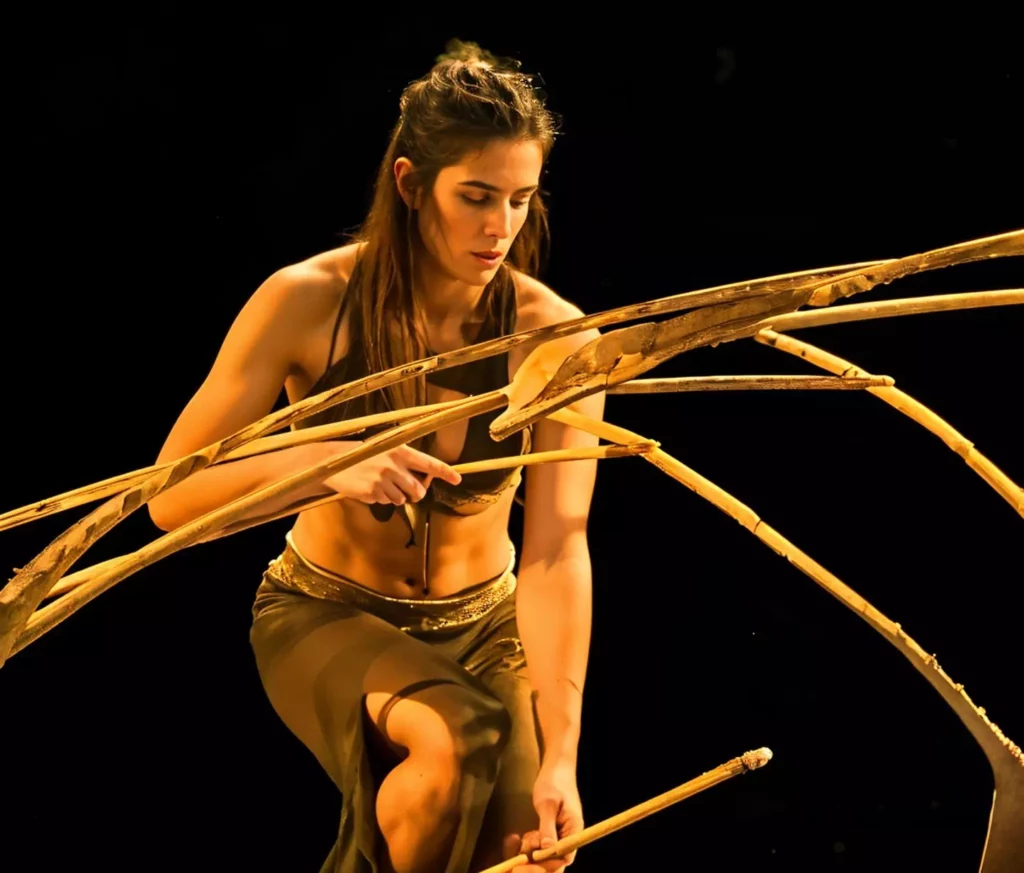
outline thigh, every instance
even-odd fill
[[[370,724],[395,751],[402,752],[415,732],[402,712],[413,707],[393,706],[398,701],[412,700],[436,722],[443,723],[453,736],[461,737],[504,727],[507,717],[501,704],[482,681],[468,672],[446,653],[401,631],[373,615],[349,605],[284,593],[254,619],[251,638],[263,686],[273,707],[289,729],[310,749],[342,791],[353,783],[365,727]]]
[[[433,724],[441,723],[458,744],[461,779],[460,822],[450,869],[467,871],[509,734],[509,714],[495,693],[442,649],[414,638],[376,617],[348,605],[283,593],[264,603],[253,621],[251,639],[263,685],[271,704],[288,728],[311,750],[343,794],[342,823],[335,852],[343,859],[337,869],[364,869],[350,860],[357,851],[366,859],[376,859],[381,839],[375,817],[375,797],[388,765],[373,752],[384,742],[399,751],[416,737],[415,721],[406,716],[427,713]]]

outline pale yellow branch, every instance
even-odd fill
[[[657,447],[657,441],[641,440],[632,443],[563,449],[490,459],[453,465],[452,469],[462,475],[534,465],[592,459],[596,460],[628,457],[643,454]],[[330,494],[305,500],[268,515],[250,518],[217,529],[191,545],[209,542],[265,524],[344,499],[342,494]],[[112,570],[119,562],[136,561],[145,558],[137,551],[105,561],[68,575],[59,580],[49,592],[48,599],[61,596],[88,582],[99,574]]]
[[[960,683],[955,683],[939,668],[934,655],[929,655],[892,620],[763,521],[753,510],[715,484],[659,448],[642,456],[648,461],[728,515],[863,619],[895,646],[940,694],[957,714],[984,751],[998,777],[1018,779],[1024,789],[1024,757],[1019,746],[1012,742],[970,699]],[[614,432],[623,430],[567,409],[561,409],[550,417],[610,441]],[[625,430],[629,443],[644,438]],[[1021,772],[1007,777],[1009,763]]]
[[[894,385],[894,380],[887,376],[855,376],[839,378],[808,376],[764,375],[760,376],[714,376],[635,379],[612,386],[607,390],[606,394],[648,394],[750,390],[861,390],[877,386]]]
[[[861,271],[896,262],[889,259],[811,269],[722,285],[617,308],[552,325],[494,339],[447,353],[389,369],[303,399],[256,422],[223,440],[169,464],[155,465],[118,476],[0,514],[0,531],[79,505],[115,495],[138,485],[150,476],[199,457],[213,464],[227,456],[244,457],[240,452],[251,442],[302,419],[354,398],[430,371],[438,371],[506,352],[521,344],[555,339],[588,330],[670,312],[789,290],[795,287],[819,287],[831,277],[851,277]],[[415,410],[406,409],[383,414],[376,423],[401,420]],[[345,426],[335,432],[335,438],[372,426],[367,416],[358,429],[350,430]]]
[[[132,554],[133,561],[120,561],[46,606],[31,613],[23,629],[11,643],[11,653],[15,653],[64,620],[88,602],[126,577],[150,564],[206,537],[218,529],[234,523],[258,508],[260,504],[277,499],[304,487],[321,481],[370,457],[420,437],[444,426],[504,406],[508,399],[500,390],[459,401],[454,407],[426,416],[376,435],[348,453],[337,455],[244,496],[179,527]]]
[[[210,465],[221,463],[318,441],[340,439],[380,425],[401,422],[452,407],[460,401],[455,400],[433,404],[399,409],[296,430],[255,439],[225,453]],[[153,475],[171,467],[176,461],[151,466],[126,473],[0,514],[0,531],[20,525],[52,514],[115,495],[144,481]]]
[[[762,748],[744,754],[673,789],[586,828],[577,833],[559,840],[547,849],[535,850],[530,855],[520,854],[499,864],[487,868],[480,873],[509,873],[519,866],[566,857],[582,847],[722,782],[734,777],[765,766],[773,756],[770,749]]]
[[[926,406],[895,387],[871,387],[868,391],[921,425],[939,438],[959,456],[1024,518],[1024,489],[1018,486],[990,460],[976,449],[974,444]],[[838,375],[865,378],[871,375],[850,362],[803,341],[769,330],[763,330],[754,337],[758,342],[791,354]]]
[[[713,503],[863,619],[897,649],[940,695],[965,725],[983,751],[992,769],[995,785],[986,841],[982,854],[980,873],[1010,873],[1019,869],[1021,857],[1020,822],[1024,817],[1024,752],[990,720],[984,709],[975,705],[960,683],[955,683],[939,665],[935,656],[929,654],[896,623],[890,620],[867,601],[763,521],[748,507],[676,459],[658,449],[643,456],[691,490]],[[564,408],[551,417],[600,437],[609,438],[612,432],[605,424]],[[638,435],[627,432],[629,442],[638,439]]]
[[[856,321],[909,315],[997,306],[1024,304],[1024,290],[1018,289],[1000,290],[907,298],[868,303],[848,304],[828,309],[794,312],[766,318],[763,323],[764,328],[779,331],[800,329]]]
[[[245,444],[344,401],[424,374],[500,354],[526,342],[542,343],[609,324],[620,323],[657,311],[668,311],[704,306],[709,310],[705,316],[678,318],[656,328],[652,325],[620,334],[624,345],[645,344],[645,337],[656,339],[648,355],[648,367],[685,350],[751,336],[751,328],[772,326],[763,319],[798,308],[802,304],[821,305],[843,296],[853,295],[903,276],[972,261],[1024,254],[1024,231],[1015,231],[865,267],[859,266],[838,275],[829,271],[791,275],[778,281],[761,280],[700,292],[691,292],[658,302],[637,304],[507,336],[386,370],[329,390],[271,414],[221,440],[180,459],[139,484],[116,495],[55,539],[0,590],[0,667],[6,660],[16,639],[42,599],[66,571],[92,544],[132,513],[159,494]],[[523,417],[520,389],[515,416],[504,417],[503,427],[511,427]],[[628,362],[618,376],[640,375],[633,362]],[[526,415],[540,418],[545,401]],[[750,323],[748,316],[761,310],[762,321]],[[601,350],[611,350],[620,339],[602,345]]]

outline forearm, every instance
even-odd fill
[[[216,509],[324,460],[331,451],[324,444],[312,443],[213,465],[189,477],[150,501],[148,505],[152,521],[163,530],[172,530]],[[324,484],[316,482],[261,504],[241,518],[245,519],[267,516],[305,499],[331,493]],[[350,444],[337,442],[332,447],[333,453]]]
[[[544,763],[568,762],[575,766],[581,725],[582,696],[586,674],[592,622],[592,575],[589,551],[585,536],[581,535],[567,542],[552,560],[531,562],[520,568],[517,595],[517,618],[520,635],[527,661],[530,680],[536,694],[537,715],[542,737]]]

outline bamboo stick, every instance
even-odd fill
[[[935,249],[913,256],[890,260],[862,270],[855,269],[845,276],[839,276],[816,290],[810,306],[826,306],[838,299],[859,293],[883,283],[888,284],[895,280],[913,274],[975,261],[1024,254],[1024,229]]]
[[[301,429],[259,438],[230,451],[211,463],[221,463],[317,441],[336,439],[358,433],[373,427],[407,420],[452,406],[460,401],[455,400],[431,405],[411,407]],[[114,495],[140,484],[153,475],[171,467],[176,462],[168,462],[132,471],[12,510],[0,515],[0,531],[14,527],[62,511]]]
[[[446,425],[498,408],[508,401],[501,390],[462,400],[455,406],[392,428],[371,438],[350,452],[332,457],[240,498],[173,530],[132,554],[133,560],[118,563],[39,610],[30,612],[20,634],[16,625],[8,620],[4,636],[0,638],[0,658],[15,653],[64,620],[88,602],[123,579],[157,560],[199,540],[215,530],[237,521],[263,503],[286,495],[298,489],[320,481],[379,453],[409,442]],[[37,584],[33,593],[40,601],[56,582],[53,568],[59,564],[54,562],[32,573],[26,567],[14,579],[25,578]]]
[[[808,376],[763,375],[759,376],[713,376],[636,379],[608,388],[607,394],[649,394],[749,390],[858,390],[894,384],[894,380],[887,376],[856,376],[839,378]]]
[[[237,447],[346,400],[430,372],[482,359],[524,343],[563,337],[605,324],[623,322],[654,310],[646,302],[503,337],[383,371],[321,393],[260,419],[226,438],[176,461],[170,468],[107,501],[52,542],[0,590],[0,667],[7,659],[16,636],[55,582],[97,539],[146,502]],[[759,308],[763,317],[798,308],[804,301],[823,305],[831,295],[859,293],[900,276],[977,259],[1016,255],[1024,253],[1024,231],[1014,231],[867,267],[859,267],[844,274],[789,275],[776,282],[749,282],[704,292],[692,292],[661,301],[659,312],[685,308],[714,299],[733,301],[699,311],[695,320],[683,316],[659,325],[644,325],[628,334],[630,344],[649,367],[683,350],[751,335],[750,326]],[[515,409],[516,422],[505,419],[504,426],[511,432],[543,416],[544,401],[530,413]],[[655,341],[646,354],[635,342],[644,338]],[[628,374],[632,360],[623,367],[618,382],[638,374]],[[602,348],[603,352],[616,351],[615,342]],[[593,342],[580,351],[593,352]],[[746,306],[761,297],[760,306]],[[602,389],[601,384],[579,397]]]
[[[737,300],[821,283],[831,276],[847,276],[888,262],[878,260],[799,271],[712,287],[616,308],[553,325],[499,338],[405,365],[308,397],[249,426],[266,425],[259,430],[269,433],[345,401],[428,371],[440,370],[503,353],[523,343],[553,339],[608,325],[729,300]],[[165,469],[169,465],[153,465],[34,503],[0,515],[0,530],[76,505],[118,493],[105,487],[115,484],[130,488],[147,476]],[[356,430],[338,429],[335,437],[391,420],[397,421],[414,410],[400,410],[357,420],[364,423]],[[86,498],[66,505],[53,505],[82,496]],[[256,436],[238,440],[239,447]],[[247,433],[248,428],[226,439]],[[95,489],[95,496],[86,496],[90,489]]]
[[[922,265],[930,259],[938,262],[943,256],[952,264],[944,248],[906,258],[861,262],[782,274],[709,288],[630,305],[489,341],[391,369],[315,395],[257,421],[238,432],[175,463],[194,472],[246,443],[352,398],[432,370],[440,370],[504,352],[522,343],[544,341],[647,316],[792,290],[831,288],[839,281],[849,283],[860,278],[862,292],[887,279],[885,273],[872,272],[884,267],[911,272],[932,267]],[[143,481],[144,475],[168,469],[164,464],[147,468],[54,497],[0,515],[0,530],[119,492],[110,490],[114,484],[133,487]],[[1024,230],[970,241],[954,248],[964,260],[977,259],[972,256],[973,248],[987,252],[986,257],[1019,254],[1024,248]]]
[[[547,849],[538,849],[529,854],[524,853],[487,868],[479,873],[509,873],[519,866],[564,858],[582,847],[707,789],[742,774],[764,767],[774,756],[769,748],[760,748],[733,759],[673,789],[586,828],[577,833],[561,839]]]
[[[17,639],[20,649],[106,588],[98,578],[78,588],[36,613],[36,607],[71,564],[104,534],[143,504],[241,444],[264,434],[272,421],[283,422],[282,412],[267,417],[232,436],[177,461],[168,468],[99,507],[52,542],[0,591],[0,667],[12,651]],[[705,336],[723,337],[756,322],[760,316],[782,309],[791,309],[810,292],[786,292],[766,301],[761,297],[694,312],[695,320],[687,320],[683,329],[690,336],[713,322],[715,329],[705,330]],[[493,392],[494,405],[461,414],[462,405],[452,409],[456,420],[507,404],[513,397],[518,405],[533,396],[543,382],[554,358],[562,359],[558,344],[547,343],[533,350],[517,371],[515,379],[503,391]],[[422,416],[391,431],[413,433],[419,422],[436,420],[433,416]],[[376,437],[343,458],[368,458],[363,449],[377,444]],[[111,573],[111,584],[140,568],[128,568],[123,575],[120,564]],[[371,383],[366,378],[326,393],[365,387]],[[217,527],[238,519],[218,520]],[[436,368],[439,357],[425,363]],[[325,476],[345,467],[323,471]],[[307,400],[290,408],[298,411]],[[200,539],[210,531],[202,531],[196,538]],[[410,365],[405,372],[417,370]]]
[[[658,446],[657,441],[639,441],[628,445],[617,444],[563,449],[490,459],[453,465],[452,469],[464,476],[474,473],[542,464],[592,459],[597,460],[629,457],[644,453]],[[344,499],[343,495],[335,493],[324,496],[311,498],[273,513],[255,518],[246,518],[233,524],[217,529],[197,542],[205,543],[264,524]],[[130,553],[103,562],[64,577],[55,584],[48,594],[48,598],[58,597],[78,587],[121,561],[136,559],[136,553]]]
[[[985,710],[975,705],[960,683],[955,683],[939,665],[935,655],[929,654],[896,623],[762,520],[753,510],[715,484],[659,448],[642,457],[728,515],[869,624],[902,654],[950,706],[970,732],[990,763],[995,781],[995,790],[988,834],[982,860],[981,873],[1017,873],[1024,858],[1024,843],[1021,839],[1019,824],[1024,818],[1024,752],[989,719]],[[603,422],[582,415],[572,410],[562,409],[553,418],[604,439],[627,435],[630,443],[643,438],[621,428],[613,431]]]
[[[868,388],[869,392],[921,425],[939,438],[1018,512],[1024,518],[1024,489],[1017,485],[987,457],[978,451],[974,444],[942,418],[908,394],[892,386]],[[804,359],[821,368],[845,377],[850,376],[864,378],[872,375],[850,362],[803,341],[765,328],[754,337],[759,342]]]
[[[636,378],[640,374],[681,353],[699,347],[756,335],[761,330],[782,325],[806,327],[906,314],[1024,303],[1024,290],[1007,290],[888,301],[877,304],[848,304],[833,310],[793,313],[793,309],[809,300],[809,291],[799,291],[708,307],[656,324],[647,323],[602,335],[568,356],[539,393],[521,401],[513,395],[507,409],[496,417],[489,428],[493,438],[502,439],[548,415],[555,409]]]
[[[1024,304],[1024,290],[1020,289],[999,290],[938,295],[845,305],[825,310],[816,310],[790,313],[766,319],[763,327],[779,331],[791,330],[863,320],[918,314],[996,306]]]
[[[847,305],[836,309],[788,313],[765,320],[764,330],[785,331],[853,321],[963,309],[1024,304],[1024,290],[1014,289],[1003,291],[972,292]],[[611,394],[656,394],[691,391],[805,390],[846,390],[871,387],[879,383],[860,384],[852,380],[842,384],[819,377],[748,376],[718,376],[714,377],[689,377],[667,380],[631,380],[621,386],[613,385],[606,390]],[[231,461],[268,451],[273,451],[322,439],[334,439],[382,424],[407,420],[425,413],[438,404],[395,410],[336,424],[321,425],[287,434],[264,437],[225,453],[220,461]],[[148,467],[85,486],[0,515],[0,531],[118,493],[171,466],[166,464]]]

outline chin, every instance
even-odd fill
[[[496,274],[503,261],[493,266],[478,265],[468,270],[464,269],[460,271],[461,275],[465,277],[465,280],[478,285],[482,281],[487,282],[496,275]]]

